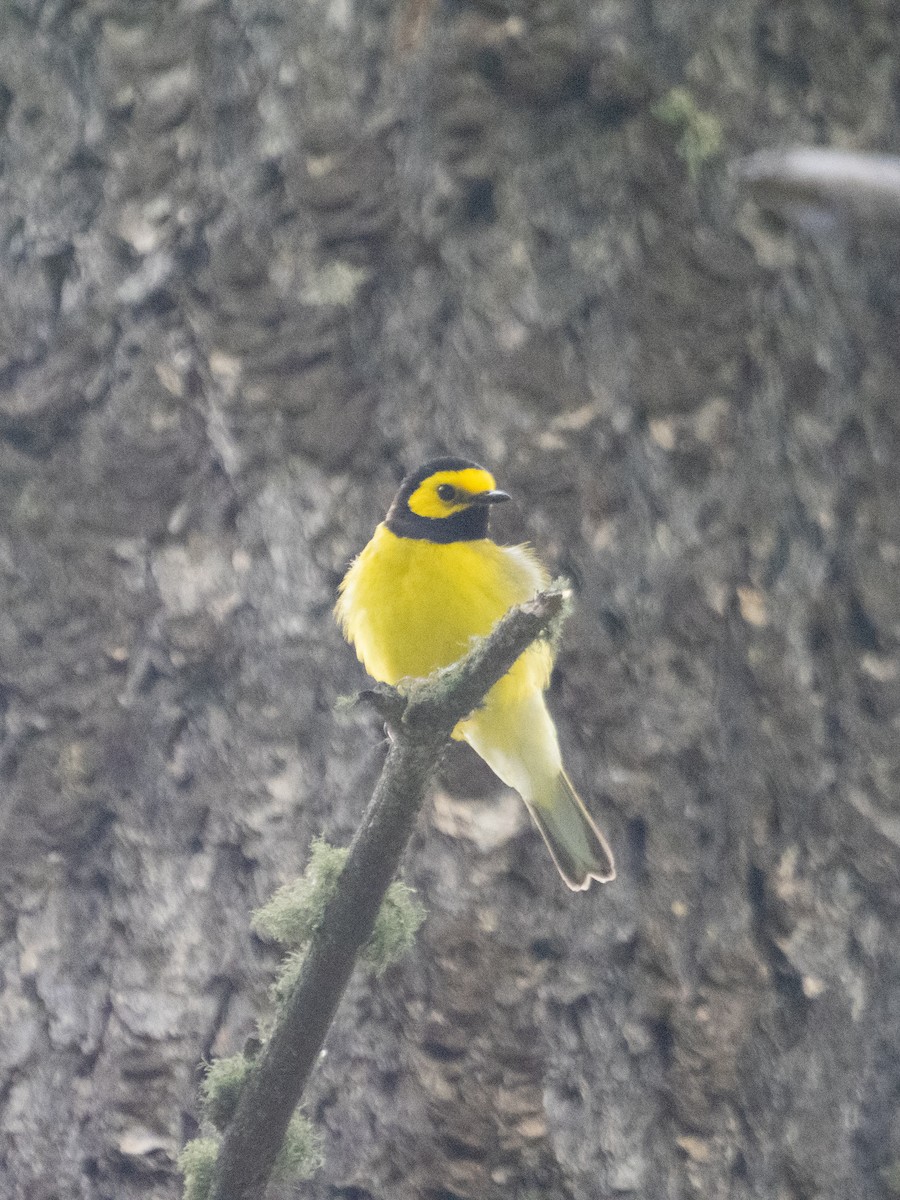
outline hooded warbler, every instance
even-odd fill
[[[529,599],[548,583],[548,575],[528,546],[500,546],[488,537],[491,506],[508,498],[488,471],[463,458],[445,457],[431,460],[405,478],[386,516],[341,582],[335,616],[366,669],[376,680],[395,685],[407,677],[422,677],[463,657],[473,637],[486,635],[509,608]],[[616,877],[612,853],[563,769],[556,730],[543,698],[552,668],[552,650],[545,641],[533,644],[488,694],[482,706],[457,725],[453,737],[466,740],[504,782],[519,793],[543,837],[563,879],[572,890],[588,889],[592,878],[605,883]]]

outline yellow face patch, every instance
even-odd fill
[[[496,482],[489,472],[476,468],[438,471],[424,480],[407,500],[410,511],[419,516],[438,519],[447,517],[468,507],[473,496],[496,488]],[[447,489],[453,489],[452,494],[440,495]]]

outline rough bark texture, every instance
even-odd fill
[[[198,1060],[239,1048],[264,1004],[270,956],[249,934],[249,910],[300,869],[312,835],[348,842],[383,756],[374,718],[335,716],[334,699],[363,681],[328,614],[338,578],[383,509],[403,468],[434,452],[460,451],[489,464],[521,503],[498,533],[529,538],[578,588],[552,696],[571,770],[619,852],[618,883],[573,897],[518,808],[459,752],[409,855],[406,872],[430,911],[415,953],[377,982],[360,974],[340,1011],[308,1110],[325,1134],[327,1165],[298,1193],[316,1200],[492,1200],[496,1197],[888,1200],[900,1155],[900,342],[899,235],[817,218],[798,228],[771,223],[734,189],[724,159],[770,145],[815,142],[900,153],[900,13],[895,0],[493,1],[390,7],[381,0],[4,0],[0,8],[0,699],[6,730],[0,753],[0,1196],[23,1200],[167,1200],[180,1192],[173,1157],[195,1127]],[[721,122],[725,151],[691,177],[677,151],[679,133],[652,111],[675,85]]]

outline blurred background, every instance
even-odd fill
[[[405,873],[429,911],[413,952],[378,980],[359,971],[341,1009],[306,1107],[324,1137],[325,1167],[292,1194],[323,1200],[887,1199],[900,1193],[900,235],[895,208],[791,178],[761,190],[737,167],[749,154],[800,145],[900,154],[900,8],[884,0],[3,0],[0,22],[0,1197],[16,1200],[175,1200],[176,1153],[196,1131],[200,1059],[239,1050],[265,1007],[274,954],[249,932],[250,911],[303,868],[312,836],[348,843],[384,758],[384,734],[372,714],[334,711],[365,679],[330,617],[337,583],[411,466],[446,451],[480,460],[516,500],[497,517],[498,538],[529,541],[578,593],[550,694],[571,774],[617,851],[619,881],[577,896],[565,890],[523,809],[468,752],[455,747],[406,859]]]

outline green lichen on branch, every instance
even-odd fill
[[[685,161],[691,181],[696,180],[700,167],[722,149],[723,133],[721,122],[711,113],[700,108],[689,89],[682,87],[674,87],[652,109],[653,115],[660,121],[671,128],[679,135],[676,144],[676,153]]]
[[[292,993],[301,972],[306,953],[305,949],[291,951],[287,953],[280,963],[270,990],[270,996],[277,1009],[280,1010]],[[260,1032],[263,1037],[267,1037],[271,1032],[271,1019],[263,1019],[260,1023]]]
[[[310,1178],[322,1165],[324,1160],[321,1137],[304,1115],[295,1111],[290,1121],[274,1165],[272,1179],[283,1184],[294,1184]],[[178,1165],[184,1177],[183,1200],[207,1200],[211,1194],[221,1139],[215,1136],[195,1138],[187,1143],[179,1156]],[[234,1076],[233,1059],[220,1061],[233,1064],[226,1072]],[[250,1071],[252,1064],[245,1059],[246,1070]]]
[[[349,852],[317,839],[312,845],[309,866],[301,878],[281,888],[253,917],[254,929],[288,949],[273,987],[273,998],[280,1009],[291,993],[301,970],[309,942],[321,924],[328,903],[336,889]],[[378,974],[409,949],[426,913],[406,885],[396,880],[387,890],[371,936],[362,952],[363,957]],[[254,1062],[243,1053],[210,1062],[201,1085],[201,1100],[205,1118],[222,1133],[234,1115]],[[321,1140],[306,1118],[296,1112],[289,1123],[273,1174],[285,1183],[307,1178],[322,1164]],[[219,1139],[207,1136],[188,1143],[178,1160],[185,1177],[184,1200],[207,1200],[214,1176]]]
[[[415,897],[414,891],[401,881],[395,881],[388,889],[371,937],[363,952],[363,956],[378,976],[382,974],[387,966],[403,957],[412,946],[417,932],[425,918],[426,912],[424,907]]]
[[[337,887],[348,856],[347,849],[333,847],[320,838],[312,843],[309,866],[303,876],[279,889],[253,917],[253,927],[262,935],[283,945],[290,951],[283,963],[274,987],[275,999],[280,1002],[289,995],[301,968],[306,947],[321,924],[327,905]],[[362,952],[363,959],[379,974],[411,948],[415,935],[425,917],[425,911],[410,888],[396,880],[388,889],[379,912],[372,935]]]
[[[321,924],[327,904],[333,895],[347,858],[347,850],[331,846],[322,839],[316,839],[311,845],[309,862],[303,876],[278,889],[266,904],[255,912],[252,919],[252,926],[260,935],[293,951],[305,947]]]
[[[277,1182],[288,1183],[298,1182],[309,1178],[323,1165],[324,1159],[321,1136],[302,1113],[296,1112],[292,1116],[274,1166],[273,1177]]]
[[[208,1200],[211,1192],[220,1143],[220,1139],[215,1137],[200,1137],[192,1140],[185,1145],[178,1158],[178,1166],[184,1177],[183,1200]]]
[[[217,1059],[208,1064],[201,1086],[201,1099],[204,1112],[207,1117],[218,1130],[223,1131],[233,1115],[243,1087],[253,1063],[242,1053],[225,1058]]]

